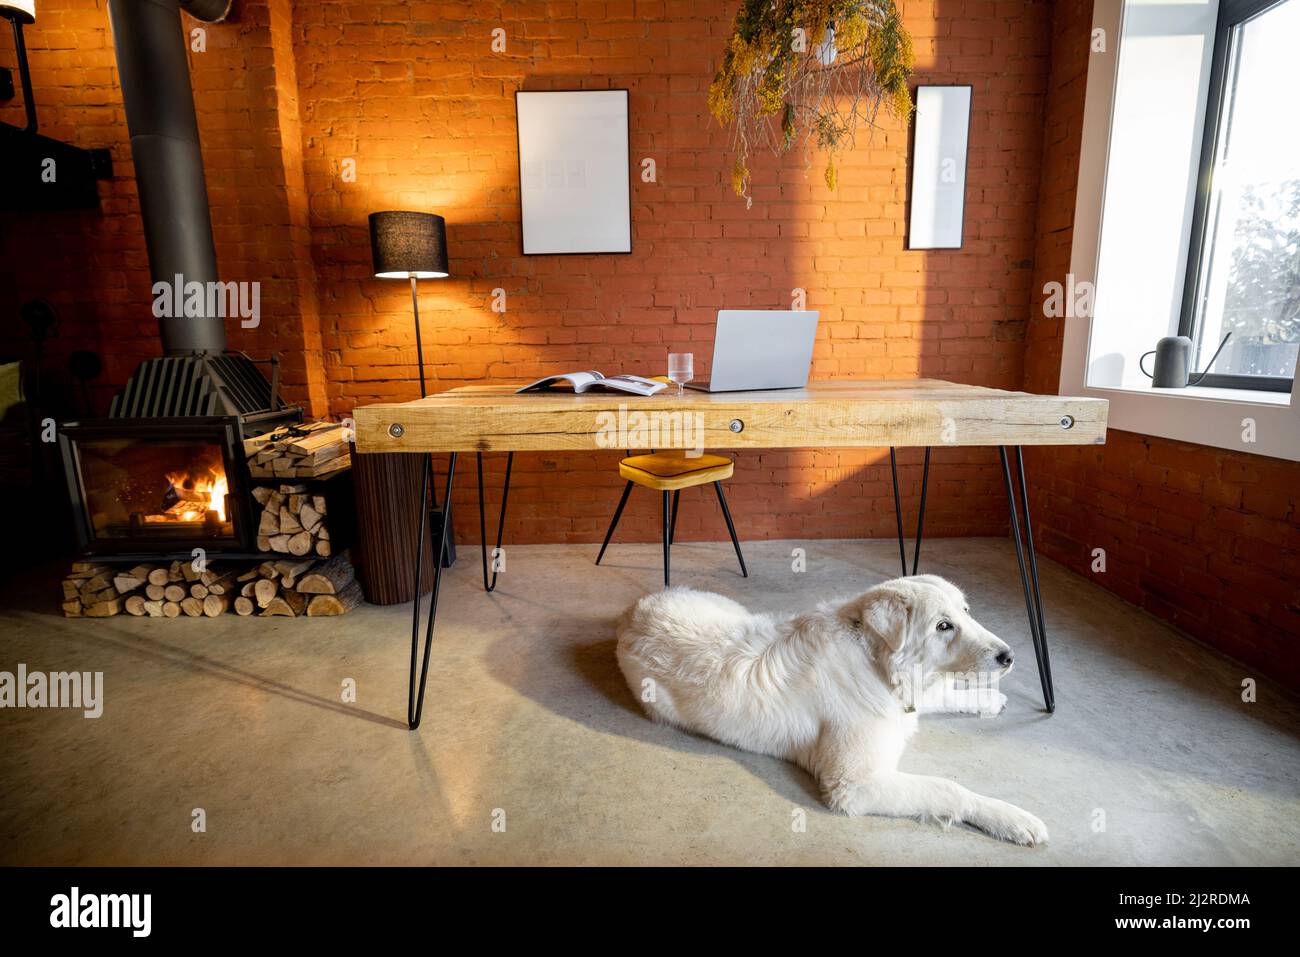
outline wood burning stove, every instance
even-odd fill
[[[245,354],[226,351],[225,312],[211,295],[178,315],[155,308],[164,356],[143,362],[112,403],[108,418],[61,423],[58,434],[82,554],[96,557],[189,558],[194,548],[229,557],[258,555],[247,464],[242,440],[302,419],[302,410],[280,399],[275,361],[270,381]],[[153,283],[214,289],[218,275],[180,7],[204,22],[222,18],[229,0],[110,0],[109,11]]]
[[[139,420],[97,420],[65,423],[59,433],[80,550],[84,556],[134,558],[189,558],[196,547],[211,555],[255,555],[256,523],[252,520],[247,469],[242,452],[243,436],[239,417],[170,417]]]
[[[189,558],[196,547],[211,556],[255,556],[257,528],[252,513],[250,477],[243,446],[244,439],[282,425],[301,421],[302,409],[285,404],[277,395],[278,375],[269,382],[248,357],[237,353],[165,357],[144,362],[112,404],[107,418],[63,422],[58,432],[80,551],[86,557]]]

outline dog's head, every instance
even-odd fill
[[[972,619],[966,597],[955,585],[938,576],[922,575],[890,580],[843,604],[840,616],[851,629],[859,631],[884,664],[891,681],[903,675],[916,675],[924,682],[941,673],[1000,677],[1011,670],[1014,657],[1008,645]]]

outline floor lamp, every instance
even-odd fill
[[[418,309],[418,279],[447,278],[449,271],[444,218],[434,214],[409,211],[383,211],[370,214],[369,223],[374,274],[376,278],[410,280],[421,398],[428,394]],[[414,575],[412,642],[412,681],[415,675],[421,625],[420,614],[426,528],[431,520],[436,543],[433,586],[417,697],[422,702],[442,568],[450,565],[455,556],[451,530],[451,502],[446,496],[441,513],[437,508],[436,492],[430,500],[433,470],[431,453],[423,454],[421,490],[419,500],[420,515]],[[408,704],[408,722],[412,728],[418,725],[419,710]],[[455,466],[455,456],[451,457],[448,474],[448,496]],[[417,690],[413,683],[410,697],[415,698]]]

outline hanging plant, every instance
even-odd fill
[[[907,83],[914,61],[913,45],[893,0],[742,0],[721,64],[709,90],[709,110],[719,123],[734,127],[736,159],[731,176],[732,188],[750,204],[748,159],[751,147],[769,148],[779,155],[800,144],[809,152],[813,146],[827,154],[825,181],[833,191],[837,181],[836,152],[852,146],[859,122],[874,125],[881,105],[902,120],[910,116],[912,105]]]

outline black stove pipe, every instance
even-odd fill
[[[135,170],[152,280],[173,285],[179,275],[184,283],[218,281],[214,243],[180,7],[204,22],[224,19],[231,0],[109,0],[109,12]],[[221,354],[226,346],[225,324],[219,314],[196,317],[176,316],[158,318],[163,347],[166,355]]]

